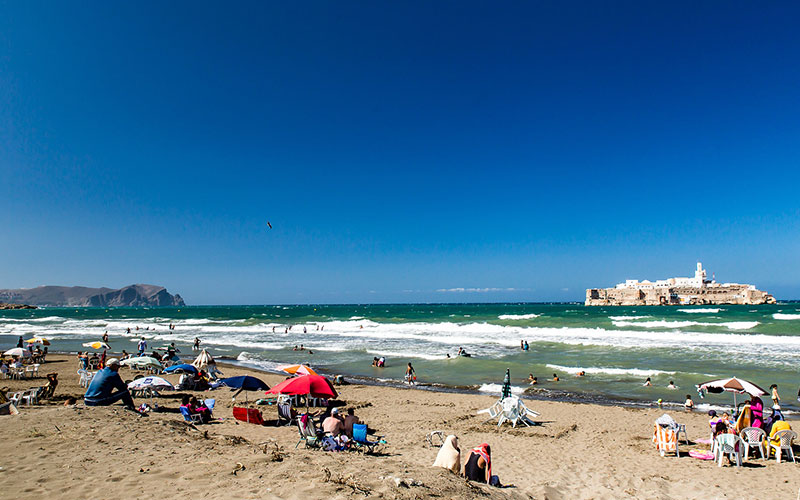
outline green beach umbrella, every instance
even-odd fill
[[[507,369],[503,382],[502,393],[501,397],[504,398],[509,397],[511,394],[510,379],[510,369]]]

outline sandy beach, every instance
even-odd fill
[[[74,356],[50,355],[41,373],[58,372],[60,382],[54,399],[35,406],[21,406],[20,415],[0,417],[0,432],[6,452],[0,462],[3,482],[15,485],[15,498],[101,498],[111,491],[129,498],[218,498],[223,491],[226,498],[537,498],[560,499],[629,498],[653,499],[686,498],[747,498],[755,491],[760,498],[795,499],[800,483],[797,464],[750,458],[741,469],[683,456],[660,458],[651,441],[654,420],[665,411],[531,400],[528,406],[541,413],[538,426],[527,428],[496,427],[475,412],[490,405],[497,397],[358,385],[339,386],[340,400],[388,441],[383,453],[375,455],[294,448],[298,438],[297,426],[257,426],[232,419],[231,391],[225,389],[202,393],[218,400],[214,414],[221,422],[195,428],[185,424],[178,410],[179,394],[171,391],[156,401],[171,412],[154,412],[143,418],[118,406],[88,408],[83,405]],[[445,470],[431,467],[438,449],[426,445],[425,434],[438,429],[458,436],[464,461],[468,449],[487,441],[492,447],[493,471],[508,488],[495,488],[469,482]],[[689,440],[707,438],[707,416],[701,413],[669,412],[676,420],[687,425]],[[221,364],[226,376],[253,374],[272,385],[282,381],[281,376]],[[32,380],[2,380],[2,385],[13,391],[45,384],[44,378]],[[261,406],[265,419],[275,422],[278,414],[274,406]],[[79,398],[77,406],[64,406],[64,400],[71,395]],[[134,377],[125,367],[120,373],[126,380]],[[706,448],[701,444],[683,449]],[[261,395],[251,392],[250,401]]]

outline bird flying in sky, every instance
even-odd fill
[[[268,221],[267,220],[267,224],[270,230],[271,228],[272,230],[272,226],[270,222]]]

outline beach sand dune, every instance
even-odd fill
[[[298,438],[297,427],[254,426],[232,419],[230,392],[224,389],[201,394],[219,400],[215,415],[224,421],[196,428],[186,425],[178,412],[153,413],[144,418],[116,406],[102,408],[66,407],[59,401],[21,409],[21,415],[0,417],[0,436],[4,445],[0,476],[15,498],[102,498],[111,494],[128,498],[399,498],[429,498],[672,499],[747,498],[754,490],[760,498],[795,498],[800,486],[799,465],[752,459],[741,469],[688,458],[660,457],[651,443],[653,422],[663,411],[543,401],[529,403],[542,414],[540,426],[514,429],[487,424],[474,411],[489,406],[495,397],[369,386],[351,385],[339,388],[342,400],[389,442],[384,453],[375,456],[352,453],[331,453],[294,447]],[[464,457],[467,449],[486,441],[492,446],[493,470],[503,483],[515,486],[501,489],[470,483],[448,471],[431,468],[438,450],[425,444],[425,435],[435,429],[458,435]],[[73,358],[54,356],[46,371],[59,371],[61,381],[56,396],[81,395]],[[690,439],[707,438],[706,415],[672,412],[675,419],[687,425]],[[234,367],[222,367],[226,375],[253,374],[273,385],[283,377]],[[180,401],[174,392],[157,402],[176,411]],[[33,386],[32,381],[2,381],[13,390]],[[277,419],[274,407],[261,407],[266,419]],[[124,368],[123,378],[133,378]]]

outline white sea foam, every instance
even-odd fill
[[[689,309],[678,309],[678,311],[686,313],[692,313],[696,314],[707,313],[717,313],[724,309],[716,308],[693,308]]]
[[[713,327],[723,327],[734,330],[750,329],[755,327],[760,323],[756,321],[724,322],[716,323],[709,322],[681,321],[654,320],[652,321],[613,321],[612,324],[618,327],[632,327],[655,328],[685,328],[694,326]]]
[[[482,384],[478,389],[478,391],[483,392],[502,394],[502,384],[491,383],[493,384]],[[512,394],[520,394],[524,392],[525,388],[511,385],[510,387]]]
[[[504,315],[499,315],[497,319],[504,320],[521,320],[532,319],[541,316],[541,314],[533,314],[513,315],[506,314]]]
[[[631,375],[637,377],[645,377],[666,374],[674,374],[677,372],[671,371],[666,371],[651,369],[625,368],[586,367],[588,368],[576,367],[571,367],[551,364],[547,364],[546,366],[553,369],[575,375],[581,371],[583,371],[587,374]]]
[[[773,317],[773,318],[779,320],[800,320],[800,314],[775,313],[774,312]]]
[[[634,315],[630,316],[626,316],[622,315],[624,316],[609,316],[609,319],[616,321],[634,320],[639,319],[649,318],[653,316],[645,315],[640,316]]]

